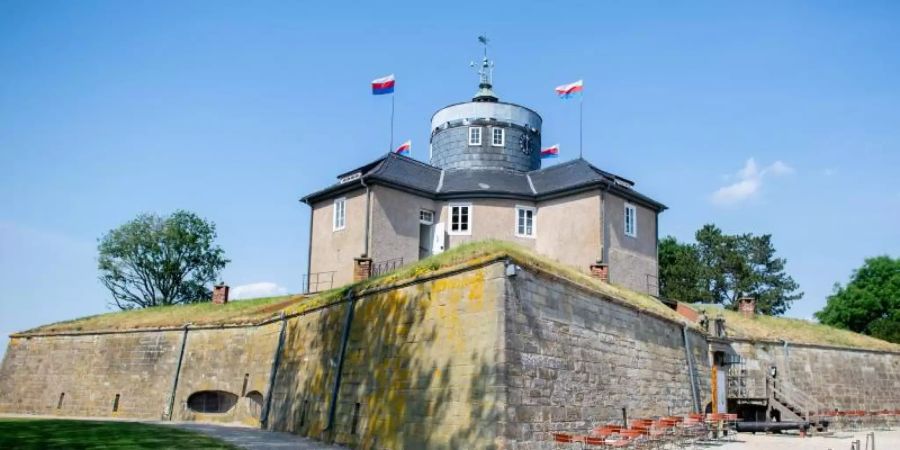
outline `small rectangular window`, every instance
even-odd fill
[[[433,224],[434,218],[434,212],[429,210],[421,209],[419,215],[419,220],[421,224],[429,225]]]
[[[626,203],[625,206],[624,229],[626,236],[637,237],[636,209],[634,205]]]
[[[535,208],[524,206],[516,206],[516,236],[533,238],[535,235],[535,226],[534,222],[535,212]]]
[[[120,394],[116,394],[114,400],[113,408],[112,410],[113,412],[117,412],[119,408],[120,396]]]
[[[342,198],[334,199],[333,210],[333,230],[336,231],[345,229],[346,219],[346,198]]]
[[[505,129],[497,127],[493,127],[492,130],[492,143],[491,141],[492,146],[497,146],[501,147],[504,146],[505,140]]]
[[[61,393],[59,397],[58,402],[57,409],[61,409],[62,408],[65,395],[65,393]]]
[[[450,207],[450,234],[465,235],[471,234],[471,204],[452,204]]]
[[[469,133],[468,137],[469,145],[482,145],[482,127],[469,127]]]

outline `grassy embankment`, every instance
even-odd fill
[[[512,243],[500,241],[482,241],[458,246],[448,251],[403,267],[389,274],[350,285],[334,289],[311,296],[292,295],[230,302],[226,305],[217,305],[206,303],[160,307],[108,313],[45,325],[23,333],[44,333],[167,327],[179,327],[189,323],[193,325],[214,325],[256,323],[276,316],[282,312],[287,314],[301,312],[340,300],[349,288],[357,292],[409,281],[500,258],[508,258],[521,265],[541,270],[570,280],[607,296],[612,297],[641,309],[679,320],[680,316],[649,296],[612,285],[602,283],[582,272]]]
[[[97,315],[38,327],[24,333],[42,333],[168,327],[179,327],[189,323],[193,325],[214,325],[258,323],[282,314],[298,313],[339,301],[350,288],[357,292],[406,282],[501,258],[508,258],[517,264],[567,279],[599,294],[676,321],[684,321],[682,317],[652,297],[611,284],[602,283],[585,273],[510,242],[489,240],[461,245],[441,254],[411,264],[385,275],[310,296],[295,295],[235,301],[222,305],[207,303],[150,308]],[[761,316],[749,320],[736,312],[706,305],[693,305],[708,311],[711,317],[721,313],[726,319],[726,325],[731,336],[761,340],[785,340],[792,342],[882,350],[900,351],[900,346],[859,334],[797,319]]]
[[[725,319],[728,336],[756,340],[780,341],[785,340],[792,343],[802,343],[820,345],[894,351],[900,351],[900,345],[891,343],[868,336],[800,319],[759,315],[747,317],[738,312],[708,305],[695,305],[691,306],[705,311],[711,319],[721,314]]]

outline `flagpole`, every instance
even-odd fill
[[[583,99],[584,95],[583,90],[580,94],[579,109],[580,109],[579,118],[579,158],[583,160]]]
[[[393,144],[394,124],[394,95],[396,94],[391,93],[391,108],[390,131],[390,140],[389,153],[393,152],[394,148]]]

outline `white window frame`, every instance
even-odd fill
[[[637,209],[635,205],[629,203],[625,203],[624,208],[624,235],[637,238]]]
[[[483,132],[482,127],[476,126],[472,126],[468,128],[468,145],[473,146],[478,146],[482,145],[483,139]],[[477,131],[477,140],[473,139],[473,131]]]
[[[520,205],[516,205],[515,210],[515,236],[526,238],[536,238],[536,208],[534,207]],[[519,221],[520,217],[520,212],[531,212],[531,233],[527,234],[527,222],[523,227],[525,233],[519,233],[520,225]],[[525,215],[527,221],[527,214],[526,216]]]
[[[448,213],[447,217],[448,227],[447,225],[448,234],[453,235],[472,235],[473,213],[473,208],[471,203],[459,203],[450,203],[448,206]],[[462,231],[453,229],[453,208],[467,208],[467,225],[466,230]]]
[[[503,147],[505,144],[505,130],[500,127],[491,127],[491,145],[495,147]],[[500,142],[498,143],[495,142],[495,132],[499,131]]]
[[[419,209],[419,223],[427,225],[433,225],[434,221],[434,211],[426,209]]]
[[[346,228],[346,197],[336,198],[333,202],[333,231],[338,231],[342,230]]]

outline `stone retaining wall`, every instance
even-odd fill
[[[777,366],[777,378],[787,380],[813,397],[827,409],[851,410],[860,409],[868,411],[900,408],[900,354],[861,350],[832,348],[789,343],[763,342],[756,343],[740,341],[731,345],[737,354],[744,358],[747,371],[747,397],[766,398],[765,378],[766,372],[771,366]]]
[[[457,448],[552,449],[551,431],[585,432],[596,424],[621,420],[623,407],[631,418],[689,413],[694,409],[682,324],[637,309],[541,270],[518,268],[513,276],[503,260],[463,267],[458,272],[367,293],[308,313],[259,326],[188,329],[173,410],[175,420],[228,421],[259,425],[273,367],[277,367],[267,427],[366,449]],[[184,329],[13,337],[0,370],[0,412],[159,419],[168,413]],[[774,362],[788,368],[781,373],[829,405],[843,409],[900,408],[900,354],[789,345],[790,363],[785,366],[782,345],[737,341],[732,348],[745,357],[757,390],[763,371]],[[690,329],[687,334],[700,408],[710,403],[710,361],[706,336]],[[186,406],[191,395],[201,391],[223,391],[239,396],[236,406],[223,414],[195,413]],[[334,418],[329,428],[331,397],[338,372],[342,337],[349,310],[353,307]],[[278,362],[274,361],[283,325],[284,343]],[[112,410],[118,393],[118,411]]]
[[[512,449],[553,448],[550,432],[559,431],[583,432],[608,421],[621,421],[623,407],[630,418],[692,413],[691,385],[681,325],[603,299],[573,284],[559,281],[544,275],[521,271],[510,282],[506,305],[507,377],[508,392],[506,436]],[[690,330],[688,336],[702,406],[708,402],[710,373],[706,341],[702,335]]]

